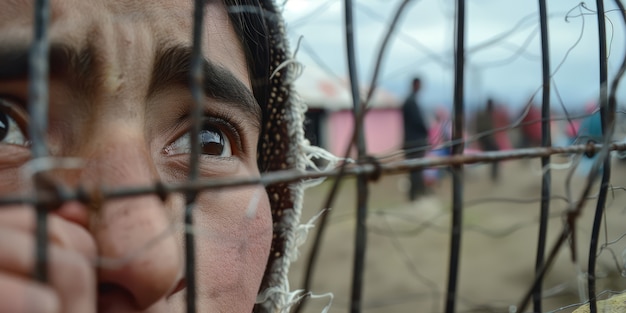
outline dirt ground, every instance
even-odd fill
[[[537,246],[541,173],[539,160],[504,161],[501,165],[501,179],[497,182],[490,182],[487,165],[467,166],[465,173],[463,230],[458,289],[457,312],[507,312],[520,301],[532,283]],[[448,275],[450,233],[451,181],[449,175],[443,178],[432,196],[410,203],[405,199],[406,175],[385,176],[370,186],[366,266],[363,299],[363,312],[443,312]],[[334,298],[329,312],[348,312],[351,289],[355,219],[355,179],[346,179],[334,204],[316,268],[312,289],[314,294],[333,293]],[[611,181],[614,190],[609,195],[599,243],[604,246],[597,259],[598,292],[626,290],[626,280],[623,276],[626,226],[626,195],[622,186],[626,186],[626,163],[614,162]],[[544,312],[570,312],[574,309],[569,305],[581,302],[579,290],[586,294],[585,274],[591,229],[596,200],[588,200],[577,226],[577,263],[572,262],[570,248],[561,249],[557,262],[544,281]],[[576,202],[586,178],[579,169],[572,177],[567,195],[568,157],[554,156],[553,161],[559,169],[552,170],[552,193],[548,248],[552,247],[563,228],[562,214],[568,207],[567,198]],[[304,221],[319,211],[328,193],[330,181],[306,191]],[[301,289],[305,264],[314,233],[312,232],[291,272],[291,289]],[[303,312],[321,312],[329,298],[311,299]],[[599,187],[597,182],[591,194],[596,195]],[[606,298],[611,292],[603,292],[600,298]],[[502,201],[481,201],[496,198]],[[579,167],[589,166],[587,162]]]

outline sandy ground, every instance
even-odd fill
[[[541,177],[539,160],[507,161],[501,164],[501,179],[494,183],[489,180],[487,165],[477,165],[466,168],[465,176],[463,233],[459,275],[457,312],[505,312],[518,303],[533,281],[537,242]],[[406,175],[385,176],[370,186],[367,249],[364,291],[363,312],[443,312],[449,264],[451,189],[450,177],[444,177],[433,195],[412,203],[405,201]],[[351,289],[355,219],[355,180],[347,179],[342,185],[340,195],[334,204],[316,268],[312,291],[317,294],[331,292],[335,295],[329,312],[348,312]],[[605,245],[597,260],[598,291],[626,289],[626,280],[622,275],[624,267],[623,253],[626,243],[621,237],[626,231],[626,194],[620,186],[626,186],[626,163],[614,163],[611,183],[614,189],[609,195],[606,208],[606,217],[601,232],[600,243]],[[577,226],[577,263],[572,262],[571,253],[568,247],[561,250],[556,264],[544,281],[544,312],[572,312],[568,305],[580,302],[579,291],[586,288],[585,275],[595,200],[588,200]],[[559,169],[552,172],[552,195],[548,247],[552,247],[563,228],[562,213],[568,208],[566,185],[568,169]],[[306,191],[304,221],[319,211],[330,187],[330,182]],[[292,290],[302,286],[304,264],[309,255],[310,239],[303,247],[301,256],[292,269],[291,278]],[[586,179],[581,172],[573,176],[570,186],[571,200],[576,202]],[[328,298],[309,300],[305,312],[320,312],[328,302]],[[556,156],[552,160],[561,168],[568,168],[568,158]],[[509,199],[509,201],[483,201],[491,198]],[[592,195],[597,194],[598,186],[596,182]]]

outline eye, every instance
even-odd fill
[[[215,126],[209,121],[203,124],[203,126],[199,133],[200,153],[204,155],[223,157],[228,157],[232,156],[232,149],[230,141],[228,138],[220,128]],[[165,148],[165,154],[172,155],[187,154],[191,153],[191,146],[190,133],[188,132],[177,139]]]
[[[8,101],[0,99],[0,144],[7,144],[25,146],[29,145],[30,142],[26,133],[26,127],[28,122],[26,113],[17,105]]]
[[[206,129],[201,130],[200,135],[201,153],[208,155],[214,155],[223,157],[232,155],[230,144],[227,136],[224,136],[222,132],[215,128],[211,127]]]

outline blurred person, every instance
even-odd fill
[[[189,90],[192,46],[193,1],[64,0],[51,2],[49,100],[47,150],[53,159],[80,160],[80,165],[71,169],[53,167],[40,173],[47,183],[63,189],[81,188],[89,193],[96,190],[186,182],[189,173],[191,112],[194,102]],[[94,192],[90,200],[64,202],[49,213],[49,247],[48,280],[44,283],[34,280],[34,209],[28,205],[0,206],[0,312],[22,313],[51,312],[77,313],[114,312],[185,312],[186,283],[183,232],[184,195],[176,192],[163,199],[154,194],[103,200]],[[210,0],[205,3],[202,47],[204,81],[203,118],[200,140],[199,170],[201,178],[258,177],[261,172],[298,167],[303,170],[301,118],[304,107],[291,96],[291,67],[276,68],[290,56],[279,11],[271,0]],[[301,208],[300,184],[212,189],[198,193],[194,210],[194,232],[196,239],[197,312],[286,312],[294,296],[288,290],[287,275]],[[0,0],[0,196],[32,194],[31,178],[22,174],[32,165],[28,127],[28,53],[33,31],[33,2]]]
[[[451,148],[450,144],[452,128],[452,124],[450,118],[450,114],[448,110],[442,106],[439,106],[435,111],[435,118],[429,129],[429,143],[431,147],[430,151],[426,154],[429,156],[442,157],[451,155]],[[429,168],[424,171],[424,177],[426,186],[432,188],[431,186],[437,185],[442,176],[442,168]]]
[[[436,153],[438,155],[449,155],[451,151],[451,147],[447,145],[451,139],[452,128],[452,124],[450,118],[450,114],[448,110],[440,105],[435,111],[435,115],[433,123],[429,126],[429,143],[432,147],[432,151],[441,151]]]
[[[423,158],[428,150],[429,128],[426,119],[420,106],[419,95],[422,85],[421,79],[417,77],[412,79],[411,84],[411,90],[403,104],[404,145],[405,155],[405,159]],[[409,201],[414,201],[420,196],[427,193],[422,170],[412,170],[409,174],[409,180],[410,184],[408,194]]]
[[[499,151],[500,147],[497,140],[495,130],[496,126],[495,106],[494,102],[490,97],[487,101],[485,108],[477,113],[475,123],[475,133],[479,136],[478,143],[482,151]],[[490,177],[493,182],[497,181],[499,177],[499,162],[495,161],[491,163]]]
[[[493,106],[493,113],[494,129],[499,130],[494,133],[499,150],[509,150],[513,148],[509,134],[509,127],[511,126],[511,122],[509,116],[509,112],[506,105],[500,104],[499,105],[494,103]]]
[[[542,123],[541,119],[542,119],[541,113],[538,107],[531,103],[528,108],[527,113],[525,107],[522,111],[522,114],[526,113],[521,120],[521,124],[520,128],[521,132],[521,142],[520,146],[523,148],[536,147],[541,146],[542,140],[542,133],[541,129]]]
[[[572,140],[573,144],[601,144],[604,142],[604,138],[602,128],[601,113],[598,106],[595,102],[590,102],[585,107],[585,112],[586,116],[580,121],[575,138]],[[594,164],[599,161],[597,153],[591,153],[587,152],[583,154],[583,158],[580,162],[577,168],[577,173],[583,176],[587,176]],[[598,179],[601,175],[602,171],[602,165],[598,172]]]
[[[566,137],[556,144],[559,146],[565,146],[573,144],[576,140],[577,135],[580,125],[580,120],[573,120],[569,121],[565,121],[565,126],[563,126],[564,130],[564,137]]]
[[[601,118],[601,113],[597,105],[593,102],[589,102],[585,107],[585,112],[586,116],[581,120],[576,133],[576,137],[575,141],[577,144],[596,143],[602,143],[603,141],[602,123]]]

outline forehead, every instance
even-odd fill
[[[192,39],[193,7],[193,0],[50,0],[50,40],[79,48],[86,46],[88,42],[110,54],[117,54],[128,47],[140,45],[143,49],[134,52],[147,54],[167,46],[176,45],[191,46]],[[207,0],[205,4],[203,47],[204,54],[213,62],[229,68],[237,78],[247,83],[248,79],[246,68],[226,66],[234,61],[245,64],[245,57],[239,40],[229,19],[224,4],[219,0]],[[0,0],[0,45],[17,43],[27,45],[32,37],[33,13],[33,0]],[[151,57],[151,55],[134,55],[134,57]]]
[[[63,28],[71,26],[83,26],[83,29],[74,29],[74,32],[83,31],[88,31],[104,22],[125,22],[132,21],[138,24],[143,24],[154,30],[164,30],[168,34],[175,34],[182,30],[190,30],[190,19],[192,12],[191,1],[163,0],[148,1],[140,0],[108,0],[104,1],[96,0],[51,0],[50,7],[52,28]],[[10,28],[14,31],[19,30],[25,30],[32,25],[33,9],[33,0],[0,0],[3,10],[0,10],[0,28]]]

